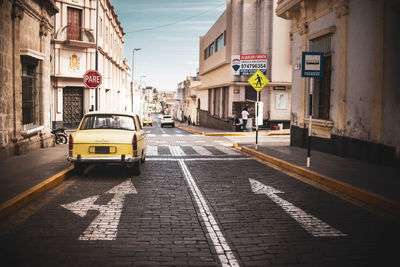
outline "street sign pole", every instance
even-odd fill
[[[309,91],[309,121],[308,138],[308,142],[307,159],[307,167],[310,167],[311,142],[312,130],[312,102],[313,94],[314,78],[310,78],[309,81],[310,85],[309,86],[310,90]]]
[[[309,106],[308,111],[309,111],[308,115],[309,120],[308,133],[308,139],[307,160],[307,167],[310,167],[311,155],[311,147],[312,125],[312,110],[313,104],[312,99],[313,101],[314,78],[323,78],[323,52],[302,52],[302,70],[301,77],[305,78],[309,78],[309,100],[308,102]]]
[[[255,148],[257,151],[258,141],[258,117],[259,113],[258,115],[259,111],[259,91],[257,91],[257,95],[256,110],[256,120],[255,118],[256,126],[256,141]]]

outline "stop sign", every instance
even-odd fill
[[[83,81],[85,85],[89,88],[96,88],[100,86],[102,82],[102,77],[100,73],[96,70],[89,70],[84,74],[83,79]]]

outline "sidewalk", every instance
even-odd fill
[[[68,146],[67,144],[59,144],[54,147],[42,148],[27,153],[19,156],[14,156],[0,162],[0,171],[1,175],[0,180],[0,218],[2,217],[4,208],[6,210],[5,204],[11,205],[13,209],[21,206],[21,199],[17,197],[22,193],[26,193],[22,202],[33,199],[35,195],[42,193],[50,187],[53,182],[54,185],[55,179],[63,178],[64,173],[59,173],[71,166],[70,162],[67,162]],[[18,198],[19,203],[5,203],[13,199]],[[29,190],[34,187],[34,190]]]

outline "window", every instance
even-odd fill
[[[77,40],[81,41],[82,40],[81,29],[82,18],[81,13],[83,12],[79,9],[68,7],[67,12],[67,21],[68,25],[67,30],[67,39],[70,40]]]
[[[209,56],[212,56],[214,53],[214,46],[215,48],[214,41],[209,47]]]
[[[217,38],[216,43],[216,51],[219,51],[224,45],[224,35],[222,34]]]
[[[41,76],[39,71],[41,63],[36,59],[30,57],[22,56],[21,59],[21,63],[22,97],[22,121],[23,125],[29,125],[31,126],[40,125],[40,111],[41,83],[40,78]]]
[[[228,116],[228,107],[229,91],[229,87],[223,87],[222,90],[222,113],[221,117],[223,118],[227,118]]]
[[[314,79],[313,105],[313,111],[312,117],[326,120],[330,120],[330,102],[331,80],[331,72],[332,68],[331,64],[332,60],[331,39],[331,34],[310,40],[310,52],[324,52],[323,65],[323,77]]]
[[[133,117],[120,115],[109,115],[105,114],[103,115],[102,114],[98,115],[86,116],[80,128],[80,130],[94,129],[114,129],[129,130],[133,131],[136,130],[134,119]]]

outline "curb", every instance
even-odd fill
[[[265,134],[262,136],[266,136],[279,135],[290,135],[290,132],[270,132]]]
[[[0,205],[0,219],[2,219],[21,208],[30,202],[37,198],[50,189],[63,181],[70,176],[75,167],[71,166],[66,169],[56,174],[42,182],[34,186],[22,193]]]
[[[210,136],[247,136],[246,134],[242,133],[210,133],[202,132],[189,128],[181,126],[176,126],[179,128],[188,132],[189,132],[201,135]]]
[[[397,216],[400,216],[400,203],[386,198],[371,192],[365,190],[340,181],[334,179],[326,176],[304,168],[256,151],[252,149],[245,147],[239,147],[235,142],[234,147],[237,147],[243,151],[247,153],[271,163],[280,167],[284,168],[309,179],[313,181],[324,185],[330,188],[347,195],[353,198],[361,201],[368,204],[385,210]]]

